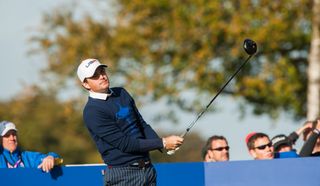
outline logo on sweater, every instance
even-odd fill
[[[118,103],[119,109],[119,110],[116,114],[117,119],[125,121],[128,126],[129,127],[126,127],[128,131],[129,130],[130,133],[134,133],[138,131],[139,131],[135,123],[133,122],[135,122],[133,112],[132,114],[132,109],[130,107],[126,107],[122,106],[119,104]]]

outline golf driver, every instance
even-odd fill
[[[249,39],[245,39],[243,45],[243,47],[246,52],[249,56],[248,57],[245,61],[237,70],[229,79],[220,89],[205,108],[204,110],[200,112],[194,121],[192,122],[191,123],[183,134],[181,134],[182,139],[191,129],[200,118],[208,109],[212,103],[224,89],[229,83],[239,72],[250,59],[256,52],[257,50],[257,46],[255,42],[253,40]],[[174,154],[176,150],[180,149],[178,148],[174,150],[167,151],[167,154],[170,155]]]

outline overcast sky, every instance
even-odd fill
[[[2,100],[10,98],[21,90],[23,86],[38,82],[40,81],[39,75],[39,71],[42,67],[44,58],[40,56],[28,56],[27,53],[30,49],[30,43],[28,43],[28,39],[40,25],[43,12],[49,11],[67,1],[61,0],[30,0],[26,1],[16,0],[0,0],[0,19],[1,27],[0,31],[1,71],[0,75],[1,83],[0,99]],[[279,120],[275,122],[265,117],[257,117],[249,115],[243,120],[239,119],[239,112],[235,100],[230,98],[218,97],[212,105],[213,108],[217,107],[220,112],[213,114],[205,114],[198,122],[192,130],[200,133],[204,139],[214,134],[222,135],[226,136],[229,141],[231,158],[233,160],[244,160],[251,159],[246,149],[244,139],[247,134],[253,131],[259,131],[267,133],[272,137],[280,133],[288,134],[299,127],[303,123],[299,122],[295,122],[283,115]],[[148,105],[141,108],[141,112],[146,121],[157,130],[167,130],[175,134],[179,134],[183,133],[185,129],[195,118],[197,114],[180,114],[181,122],[175,125],[166,122],[154,124],[150,121],[156,114],[151,113],[163,112],[167,110],[167,106],[160,103],[157,105]],[[300,150],[301,143],[300,141],[296,147]],[[188,142],[188,138],[186,138],[186,143]]]

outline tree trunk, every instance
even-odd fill
[[[308,87],[307,108],[307,119],[309,120],[313,120],[317,117],[319,116],[320,100],[320,0],[313,0],[313,8],[312,13],[313,11],[312,20],[312,31],[311,46],[309,59],[308,72]]]

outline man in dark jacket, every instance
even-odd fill
[[[105,70],[107,66],[102,64],[96,59],[86,59],[78,66],[77,75],[81,82],[83,87],[89,91],[89,97],[84,109],[83,114],[84,121],[90,133],[92,138],[95,142],[104,161],[108,166],[105,177],[105,185],[156,185],[156,173],[149,156],[149,151],[160,149],[173,150],[179,147],[183,143],[183,138],[176,136],[172,136],[161,138],[155,132],[144,120],[140,114],[131,95],[123,87],[118,87],[110,88],[110,84],[109,79]]]

